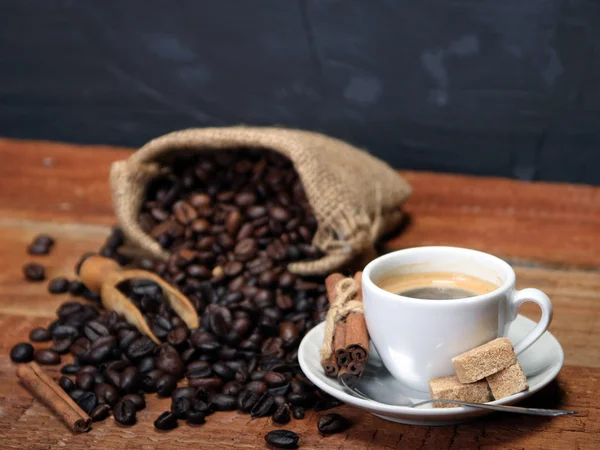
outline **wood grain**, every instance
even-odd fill
[[[298,432],[302,448],[506,449],[527,449],[600,448],[600,393],[596,387],[600,376],[600,255],[600,201],[600,188],[553,184],[524,184],[509,180],[404,172],[416,191],[407,206],[413,219],[402,234],[387,241],[389,249],[440,243],[480,248],[507,257],[516,268],[519,288],[531,286],[545,290],[554,302],[555,314],[551,329],[565,349],[566,365],[555,382],[526,402],[528,406],[572,408],[581,413],[574,417],[547,419],[497,414],[455,427],[414,427],[388,422],[347,406],[338,409],[355,423],[346,433],[324,437],[316,431],[316,422],[322,413],[310,412],[304,421],[293,421],[284,427]],[[99,248],[113,221],[106,179],[110,162],[127,156],[127,150],[99,147],[83,152],[71,145],[0,140],[0,177],[0,284],[0,448],[28,449],[47,448],[184,448],[264,448],[263,434],[279,426],[266,419],[254,419],[239,413],[216,413],[203,426],[191,427],[184,424],[170,433],[157,432],[151,424],[170,402],[148,395],[148,408],[139,414],[135,428],[118,427],[112,419],[95,425],[92,433],[74,436],[41,404],[17,383],[8,353],[12,345],[26,339],[30,328],[47,325],[59,305],[70,297],[48,295],[45,283],[24,283],[20,266],[31,259],[46,264],[49,278],[58,275],[73,277],[73,267],[81,253]],[[31,257],[25,253],[26,244],[40,231],[55,235],[57,243],[50,256]],[[525,304],[521,311],[532,319],[540,315],[535,306]],[[57,163],[51,168],[40,163],[47,156]]]

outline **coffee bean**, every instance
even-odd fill
[[[106,326],[101,323],[97,321],[89,321],[84,327],[84,333],[90,341],[94,341],[102,336],[106,336],[110,334],[110,330]]]
[[[96,422],[104,420],[108,417],[109,414],[111,409],[109,405],[107,404],[103,404],[97,406],[93,409],[89,415],[93,422]]]
[[[292,405],[305,407],[311,407],[316,401],[315,397],[312,393],[308,393],[291,393],[287,395],[287,399]]]
[[[75,389],[75,383],[69,378],[65,376],[61,376],[58,383],[61,388],[66,392],[68,393]]]
[[[35,354],[35,359],[39,364],[46,365],[57,365],[61,363],[61,358],[59,354],[55,351],[48,349],[38,350]],[[13,358],[11,352],[11,359],[16,362],[25,362],[31,360],[29,359],[17,361]]]
[[[155,363],[157,368],[168,374],[173,375],[176,379],[180,378],[182,374],[184,369],[184,365],[182,360],[177,351],[173,347],[168,344],[163,344],[156,359]]]
[[[70,283],[68,291],[72,296],[77,297],[83,295],[83,294],[85,290],[85,285],[79,281],[75,280]]]
[[[229,395],[236,397],[239,395],[243,388],[243,384],[237,381],[230,381],[224,385],[221,392],[224,394]]]
[[[89,352],[88,357],[89,362],[95,364],[99,364],[109,359],[112,355],[114,347],[109,344],[98,346],[91,348]]]
[[[139,411],[145,409],[146,405],[146,404],[145,400],[143,396],[138,394],[127,394],[122,397],[123,400],[128,400],[132,402],[135,406],[137,411]]]
[[[136,408],[133,402],[126,400],[119,400],[115,405],[113,409],[113,416],[116,422],[122,425],[129,426],[134,425],[136,421]]]
[[[343,402],[333,397],[329,396],[325,396],[317,401],[314,406],[314,410],[317,411],[323,411],[334,408],[338,406],[343,405]]]
[[[156,381],[156,391],[160,397],[169,397],[177,385],[177,379],[173,376],[164,372]]]
[[[294,419],[300,420],[304,419],[305,415],[305,411],[303,407],[299,406],[293,406],[292,408],[292,412]]]
[[[286,385],[288,381],[287,377],[283,374],[278,372],[272,371],[267,371],[264,375],[264,381],[269,388],[274,388]]]
[[[186,397],[192,399],[194,398],[196,393],[196,389],[189,387],[178,387],[172,392],[171,396],[172,402],[174,402],[180,398],[182,398]]]
[[[148,393],[156,392],[157,388],[157,383],[159,379],[164,373],[159,369],[153,369],[143,375],[141,381],[141,386],[144,391]]]
[[[215,393],[210,396],[210,406],[216,411],[223,411],[236,410],[238,402],[236,396],[223,393]]]
[[[106,401],[109,405],[114,406],[119,399],[119,396],[117,390],[114,386],[104,383],[106,384],[101,385],[102,387],[103,394]]]
[[[98,403],[96,395],[92,392],[86,392],[84,391],[75,401],[81,409],[89,415],[96,407]]]
[[[251,260],[255,257],[257,250],[257,244],[255,240],[250,238],[246,238],[239,241],[236,245],[234,249],[234,253],[237,260],[242,262]]]
[[[184,201],[179,201],[174,204],[173,208],[173,212],[175,217],[181,224],[186,225],[190,223],[197,218],[197,213],[194,207],[190,204]]]
[[[23,273],[27,281],[37,282],[45,280],[45,267],[38,263],[28,263],[23,266]]]
[[[260,381],[252,381],[246,384],[246,389],[253,392],[262,393],[266,392],[267,388],[267,386],[264,382]]]
[[[78,388],[84,390],[90,390],[93,388],[95,381],[94,375],[90,373],[82,373],[76,376],[76,383]]]
[[[235,379],[235,371],[228,366],[222,362],[218,362],[212,365],[212,371],[223,380],[228,381]]]
[[[33,360],[34,356],[34,349],[32,345],[28,343],[23,342],[17,344],[11,349],[10,353],[10,357],[13,362],[18,363],[23,363],[28,362]]]
[[[295,433],[291,431],[287,430],[273,430],[265,435],[265,440],[267,444],[272,446],[276,448],[291,449],[296,448],[299,440],[299,436]]]
[[[177,417],[170,411],[164,411],[154,422],[154,427],[159,430],[170,430],[176,428],[178,424]]]
[[[241,411],[246,413],[250,413],[253,407],[257,404],[259,399],[260,399],[262,394],[252,391],[246,390],[241,392],[238,396],[237,403],[238,401],[238,407]]]
[[[287,424],[290,420],[290,406],[286,403],[279,405],[273,414],[272,420],[276,423],[281,424]]]
[[[273,396],[269,393],[265,392],[261,396],[250,412],[253,418],[260,417],[264,417],[270,415],[273,411],[275,404]]]
[[[69,396],[76,402],[84,393],[85,395],[85,391],[78,389],[73,389],[69,394]]]
[[[132,342],[128,348],[127,351],[128,356],[133,359],[140,359],[151,354],[155,350],[156,345],[149,337],[145,336],[141,336]]]
[[[174,415],[179,419],[184,419],[188,410],[192,409],[193,400],[189,397],[182,397],[172,401],[171,410]]]
[[[44,328],[38,327],[30,331],[29,336],[30,341],[35,342],[46,342],[51,340],[52,336],[50,331]]]
[[[36,236],[33,240],[29,245],[27,249],[28,253],[34,255],[47,255],[50,251],[54,243],[54,239],[47,235],[43,234]]]
[[[70,284],[69,280],[63,277],[59,277],[50,281],[48,285],[48,289],[49,293],[54,294],[61,294],[67,292],[69,288]]]
[[[242,263],[241,263],[237,261],[230,261],[223,266],[223,270],[225,275],[232,278],[238,276],[242,271],[244,267],[243,267]]]
[[[197,398],[194,399],[192,405],[193,410],[200,412],[206,415],[211,414],[214,410],[208,400],[208,394],[201,390],[198,390],[196,396]],[[197,397],[202,393],[201,398]]]
[[[141,377],[137,367],[133,366],[129,366],[123,370],[124,371],[120,374],[119,389],[120,393],[130,393],[135,391],[138,387],[140,385]]]
[[[219,378],[213,377],[207,378],[198,378],[188,379],[188,384],[192,387],[201,389],[208,392],[215,391],[220,391],[223,385],[223,381]]]
[[[189,425],[197,425],[204,424],[205,422],[205,414],[199,411],[192,410],[188,410],[186,414],[186,420]]]
[[[345,430],[350,426],[350,422],[344,417],[336,413],[332,413],[323,416],[319,419],[317,427],[320,432],[326,434],[332,434],[341,432]]]

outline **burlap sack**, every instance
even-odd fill
[[[358,256],[372,251],[377,238],[397,226],[402,218],[401,206],[411,192],[410,186],[388,165],[372,156],[342,141],[316,133],[291,129],[248,127],[189,129],[171,133],[150,141],[126,160],[115,162],[111,167],[110,180],[114,208],[118,222],[131,242],[156,257],[165,261],[169,255],[154,239],[144,232],[138,223],[138,216],[147,185],[151,179],[168,170],[168,166],[159,164],[161,160],[176,153],[208,152],[239,148],[266,148],[286,155],[292,162],[299,175],[318,222],[318,228],[312,244],[324,252],[324,256],[317,260],[289,264],[290,272],[303,275],[331,273]]]

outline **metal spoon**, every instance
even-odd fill
[[[545,416],[553,417],[567,415],[577,414],[577,411],[533,408],[519,407],[515,406],[499,405],[483,404],[444,399],[431,399],[408,405],[406,406],[414,408],[435,402],[451,404],[495,411],[524,414],[526,415]],[[391,406],[398,406],[396,405],[391,405],[373,400],[359,390],[358,388],[349,386],[342,376],[340,381],[344,388],[355,396],[364,400],[368,400],[379,404]]]

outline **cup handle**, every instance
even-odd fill
[[[553,312],[553,307],[550,298],[543,292],[534,288],[527,288],[519,291],[515,291],[509,301],[509,313],[511,322],[517,317],[518,311],[521,304],[527,302],[533,302],[538,304],[542,312],[540,320],[531,332],[518,343],[514,345],[515,353],[518,355],[535,343],[548,328],[552,320]]]

